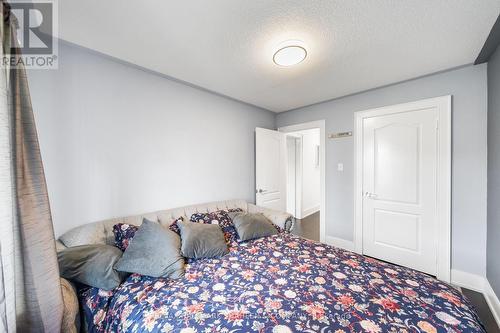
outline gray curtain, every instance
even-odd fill
[[[15,68],[0,67],[0,259],[0,332],[60,332],[63,309],[63,305],[51,215],[36,129],[33,114],[25,69],[20,65]],[[8,5],[2,1],[1,15],[2,59],[5,54],[11,54],[11,43],[17,43],[16,30],[17,20],[10,13]]]

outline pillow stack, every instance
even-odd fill
[[[124,280],[129,273],[135,273],[149,276],[176,279],[183,277],[184,273],[184,258],[190,259],[217,258],[223,256],[229,252],[228,245],[235,241],[245,241],[277,234],[278,230],[264,215],[247,213],[238,209],[227,212],[221,211],[209,213],[196,213],[192,215],[189,221],[179,218],[173,221],[167,229],[163,227],[158,223],[144,219],[141,226],[137,226],[121,223],[115,225],[112,230],[115,235],[115,246],[105,245],[87,245],[68,248],[58,253],[60,272],[62,277],[87,285],[107,290],[115,288]]]
[[[177,279],[183,276],[184,270],[184,259],[180,252],[181,241],[178,234],[168,229],[164,228],[158,223],[144,219],[140,227],[128,225],[114,225],[116,246],[104,245],[86,245],[68,248],[58,253],[58,258],[61,276],[79,283],[107,290],[117,287],[129,273],[136,273],[149,276]]]
[[[222,210],[218,211],[205,213],[196,213],[191,215],[190,220],[192,222],[206,224],[217,224],[220,228],[224,234],[224,237],[228,245],[237,240],[238,235],[234,227],[233,221],[229,215],[231,212]],[[241,209],[231,210],[234,211],[241,211]]]
[[[184,259],[180,253],[180,247],[181,243],[178,235],[172,231],[164,228],[158,223],[144,219],[142,224],[137,231],[122,256],[115,265],[115,269],[119,271],[144,275],[155,277],[165,277],[177,279],[183,276],[184,268]]]
[[[115,239],[115,246],[124,251],[125,251],[129,243],[135,235],[139,227],[134,225],[123,223],[119,223],[113,226],[113,232]],[[178,234],[179,236],[180,232],[176,222],[181,221],[185,219],[182,217],[178,217],[177,219],[173,220],[171,224],[169,225],[168,229]]]

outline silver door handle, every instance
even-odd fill
[[[365,197],[370,198],[376,198],[377,196],[377,194],[369,192],[365,192]]]
[[[267,192],[267,190],[259,189],[258,188],[257,193],[263,193]]]

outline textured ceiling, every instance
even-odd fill
[[[471,63],[479,53],[500,11],[500,0],[326,0],[322,1],[306,0],[197,0],[185,1],[59,0],[59,34],[62,39],[170,76],[227,96],[277,112],[291,109]],[[307,46],[308,58],[296,67],[282,68],[273,64],[272,55],[279,44],[288,39],[301,39]]]

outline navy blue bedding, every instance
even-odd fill
[[[484,332],[476,313],[461,293],[452,287],[420,272],[382,262],[330,246],[287,234],[281,234],[244,243],[233,243],[229,254],[219,259],[200,260],[187,264],[185,277],[181,281],[132,275],[120,286],[109,292],[93,288],[84,288],[79,291],[89,332],[319,332],[428,332]]]

